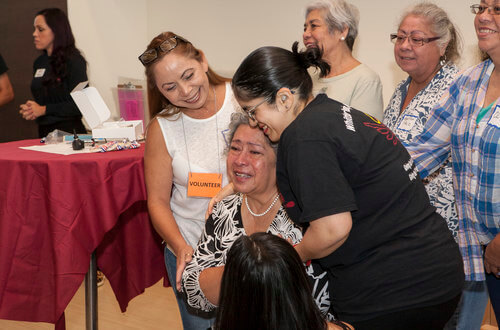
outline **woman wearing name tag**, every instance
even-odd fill
[[[497,320],[500,319],[500,125],[500,0],[487,0],[471,6],[471,10],[475,15],[474,23],[479,48],[484,54],[484,61],[470,68],[456,78],[435,107],[425,126],[422,134],[414,138],[407,147],[414,159],[422,177],[429,175],[452,155],[453,177],[459,222],[458,240],[464,263],[466,282],[470,292],[464,298],[461,316],[466,318],[470,315],[481,314],[476,317],[480,323],[486,300],[483,287],[486,283]]]
[[[390,35],[391,40],[394,44],[394,53],[396,64],[410,76],[397,86],[384,113],[383,123],[396,134],[402,143],[408,143],[423,131],[424,126],[431,114],[433,106],[438,102],[458,73],[458,67],[453,63],[459,58],[460,40],[455,27],[444,10],[432,3],[422,3],[409,8],[403,15],[396,33]],[[445,220],[456,241],[458,240],[458,219],[453,188],[451,154],[447,161],[430,176],[425,179],[424,183],[432,205],[436,207],[437,211]],[[459,325],[459,329],[470,329],[479,327],[483,318],[486,300],[483,304],[477,304],[477,313],[467,313],[459,319],[467,324]],[[486,286],[476,288],[471,288],[475,295],[482,295],[486,298]],[[456,328],[456,318],[451,318],[449,328]],[[464,290],[464,296],[470,291]]]
[[[250,235],[257,232],[266,232],[283,237],[293,244],[299,243],[302,238],[302,228],[292,222],[286,213],[280,201],[280,196],[276,183],[276,145],[272,145],[269,139],[258,128],[250,126],[248,117],[242,113],[234,113],[232,117],[230,128],[230,144],[227,155],[227,163],[228,175],[237,193],[226,198],[217,204],[206,223],[205,228],[193,257],[192,262],[187,265],[183,275],[183,289],[186,294],[188,303],[193,307],[205,311],[214,311],[218,304],[220,286],[226,258],[229,249],[235,240],[242,235]],[[316,264],[310,264],[305,268],[312,284],[314,300],[325,318],[330,306],[328,284],[324,270]]]
[[[58,8],[50,8],[39,11],[35,17],[33,37],[36,49],[43,51],[43,54],[36,59],[33,66],[33,79],[30,87],[35,100],[29,100],[20,106],[20,113],[25,120],[35,120],[38,125],[39,137],[44,137],[53,130],[57,129],[67,132],[86,133],[86,129],[81,120],[82,115],[72,98],[70,94],[74,87],[79,83],[87,80],[87,62],[75,46],[75,40],[66,14]]]
[[[154,118],[149,125],[146,137],[145,162],[145,177],[148,196],[148,209],[153,224],[156,230],[166,243],[165,250],[165,261],[169,279],[176,293],[184,329],[208,329],[213,321],[210,316],[189,308],[179,294],[182,273],[187,263],[191,261],[193,253],[205,225],[204,213],[210,198],[217,192],[221,185],[227,184],[226,167],[224,159],[224,151],[227,146],[225,136],[231,115],[238,108],[228,80],[218,75],[210,69],[202,51],[194,47],[192,43],[171,32],[165,32],[154,38],[139,59],[144,66],[147,79],[150,113]]]
[[[431,205],[427,193],[410,156],[404,147],[388,128],[372,117],[329,98],[323,93],[313,98],[312,83],[307,70],[312,65],[319,67],[326,75],[330,66],[321,59],[321,51],[313,48],[299,53],[295,42],[293,52],[277,47],[261,47],[245,58],[233,77],[232,86],[237,100],[252,120],[252,124],[258,125],[271,140],[279,143],[277,158],[277,182],[287,213],[293,221],[307,228],[301,242],[295,247],[302,260],[316,259],[327,270],[332,307],[341,320],[348,322],[356,329],[442,329],[455,310],[461,294],[464,277],[463,265],[458,247],[444,221]]]

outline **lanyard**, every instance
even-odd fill
[[[218,115],[217,106],[217,100],[216,96],[215,87],[212,86],[213,91],[214,95],[214,110],[215,112],[216,130],[217,154],[218,158],[218,164],[219,174],[221,174],[220,157],[220,153],[219,138],[218,134],[219,134],[217,113]],[[183,130],[184,138],[186,149],[186,153],[188,162],[189,172],[191,173],[190,161],[188,147],[186,135],[183,118],[184,114],[181,114],[181,121]]]

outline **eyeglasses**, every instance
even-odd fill
[[[390,34],[390,40],[397,45],[402,45],[407,38],[409,43],[412,47],[418,47],[422,46],[426,43],[428,43],[439,39],[442,37],[435,37],[427,38],[417,35],[411,33],[408,35],[393,33],[394,34]]]
[[[471,11],[474,14],[481,14],[485,12],[487,8],[488,10],[489,8],[489,13],[493,15],[499,15],[500,13],[500,6],[498,5],[487,6],[485,5],[480,4],[470,5]]]
[[[267,98],[263,100],[256,105],[248,109],[245,109],[243,106],[243,109],[249,118],[255,121],[257,121],[255,117],[255,113],[258,107],[264,103],[265,102],[269,100]]]
[[[157,47],[153,49],[148,49],[138,57],[142,64],[146,65],[156,60],[160,51],[166,53],[171,51],[176,48],[178,44],[178,39],[188,44],[188,41],[183,38],[179,36],[175,35],[175,36],[170,37],[164,41]]]

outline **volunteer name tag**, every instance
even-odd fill
[[[494,126],[498,128],[500,128],[500,105],[497,105],[495,108],[495,110],[488,123],[490,125]]]
[[[404,115],[404,116],[399,125],[398,124],[398,129],[405,131],[410,131],[413,127],[415,124],[418,118],[417,116],[409,115]]]
[[[35,73],[34,77],[37,78],[43,77],[45,72],[45,68],[39,68],[41,69],[37,69]]]
[[[190,172],[189,175],[187,195],[190,197],[205,197],[212,198],[218,193],[221,188],[222,182],[222,175],[218,173],[194,173]]]

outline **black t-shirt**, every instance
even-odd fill
[[[277,178],[287,211],[294,222],[302,224],[330,215],[351,211],[353,225],[348,238],[344,244],[331,254],[319,261],[329,272],[332,307],[343,321],[361,321],[380,315],[406,309],[434,305],[451,299],[461,292],[464,277],[462,261],[458,247],[447,227],[444,219],[437,214],[431,204],[411,157],[393,133],[375,118],[319,94],[283,132],[278,149]]]
[[[8,68],[2,56],[0,54],[0,75],[1,75],[8,71]]]
[[[70,93],[78,83],[88,80],[86,70],[86,61],[81,55],[75,54],[67,59],[66,64],[66,78],[60,79],[60,83],[46,87],[43,84],[47,77],[51,72],[50,58],[47,54],[43,54],[35,60],[33,67],[33,79],[31,85],[31,89],[34,99],[38,104],[46,106],[46,114],[36,119],[38,125],[48,125],[63,121],[79,119],[83,116],[72,99]]]

